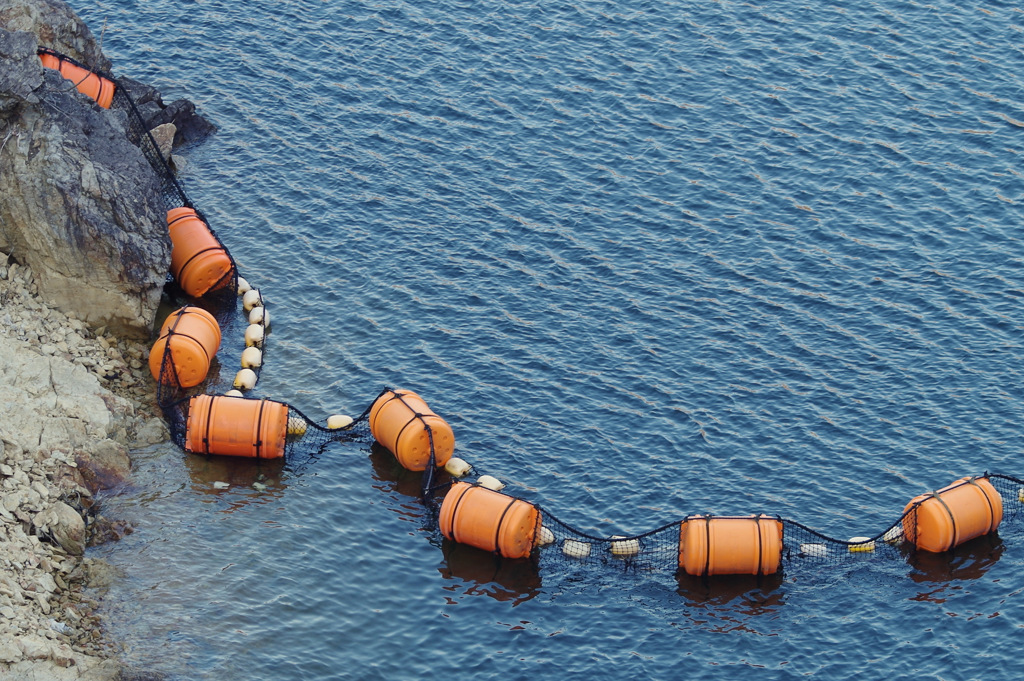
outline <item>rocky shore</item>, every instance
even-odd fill
[[[124,668],[117,660],[116,644],[104,638],[100,606],[106,588],[115,577],[107,563],[89,557],[88,546],[118,539],[132,528],[102,515],[102,497],[130,482],[130,450],[167,440],[168,434],[155,402],[155,385],[147,364],[151,332],[169,263],[170,246],[157,175],[140,150],[129,141],[124,112],[100,108],[52,69],[43,68],[35,51],[40,47],[55,49],[98,71],[112,68],[89,30],[62,0],[0,0],[0,677],[6,681],[124,681],[154,677]],[[121,78],[166,158],[180,145],[195,142],[213,129],[185,99],[165,106],[154,88]]]
[[[147,350],[144,344],[109,336],[50,306],[38,297],[34,273],[0,255],[0,358],[0,654],[0,677],[10,680],[77,679],[95,681],[131,678],[113,658],[117,649],[104,639],[97,609],[105,587],[113,577],[106,563],[86,557],[87,546],[118,538],[132,529],[102,516],[101,494],[126,483],[131,467],[127,449],[166,440],[166,426],[153,412],[153,381],[143,363]]]

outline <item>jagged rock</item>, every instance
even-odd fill
[[[141,116],[145,122],[148,130],[167,123],[174,123],[176,130],[173,144],[174,148],[187,144],[198,143],[216,131],[216,126],[197,113],[193,103],[184,99],[176,100],[169,105],[164,104],[159,92],[153,87],[130,78],[121,76],[117,80],[127,91],[135,102]]]
[[[165,123],[152,128],[150,132],[159,150],[161,155],[165,160],[169,159],[173,146],[175,134],[177,130],[176,126],[172,123]]]
[[[83,555],[86,543],[86,530],[85,523],[81,515],[65,503],[59,501],[52,504],[33,518],[32,522],[39,533],[52,537],[69,555]]]
[[[5,65],[0,71],[0,120],[8,118],[24,103],[37,103],[38,99],[34,93],[42,83],[42,72],[34,68],[38,59],[33,53],[35,43],[31,35],[24,33],[14,33],[3,31],[0,35],[0,61]],[[7,262],[5,255],[2,264],[6,269]]]
[[[0,0],[0,27],[12,32],[19,31],[36,34],[39,43],[69,56],[84,64],[92,70],[110,71],[111,65],[108,59],[104,57],[98,44],[89,28],[77,17],[71,7],[61,0]]]
[[[151,127],[173,122],[176,128],[174,143],[175,147],[200,141],[214,132],[216,128],[202,117],[197,114],[193,103],[184,99],[180,99],[173,102],[147,122]]]
[[[9,138],[0,151],[0,194],[6,197],[0,205],[0,250],[31,266],[36,275],[40,294],[65,312],[72,312],[94,326],[105,325],[112,332],[141,338],[149,335],[169,266],[170,246],[157,176],[139,149],[131,144],[125,135],[123,114],[105,110],[74,90],[56,72],[26,58],[15,61],[9,77],[17,82],[33,83],[41,78],[41,85],[32,92],[40,102],[23,99],[15,114],[6,119]],[[6,38],[13,47],[27,48],[26,42],[5,36],[0,28],[0,38]]]
[[[113,402],[112,396],[102,397],[104,392],[95,376],[83,368],[54,357],[45,357],[29,350],[24,344],[0,335],[0,438],[25,450],[52,449],[70,446],[82,448],[107,437],[114,423],[107,402]]]
[[[0,662],[10,663],[19,661],[22,657],[22,652],[13,639],[6,638],[0,639]]]

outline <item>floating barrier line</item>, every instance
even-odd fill
[[[477,470],[467,462],[452,455],[455,440],[450,428],[416,393],[385,387],[356,419],[334,414],[322,426],[288,403],[246,397],[236,389],[237,396],[205,395],[206,377],[195,386],[183,386],[175,360],[176,352],[184,367],[189,358],[169,341],[176,335],[196,340],[209,361],[209,347],[176,328],[190,309],[186,305],[170,325],[155,374],[158,398],[175,444],[189,451],[189,426],[203,430],[201,453],[248,456],[261,460],[269,448],[272,456],[316,458],[333,442],[380,443],[407,469],[422,472],[421,498],[434,525],[445,538],[513,559],[529,558],[537,564],[599,564],[636,572],[667,571],[704,577],[719,574],[772,575],[783,566],[804,562],[833,563],[873,557],[908,559],[917,550],[936,554],[995,532],[1004,517],[1018,518],[1024,505],[1024,479],[999,473],[963,478],[939,490],[914,497],[894,523],[874,536],[837,539],[793,520],[765,513],[742,516],[691,515],[639,534],[603,537],[579,529],[557,518],[546,507],[500,492],[505,484],[486,474],[472,484],[459,479]],[[262,293],[239,276],[234,260],[215,233],[209,229],[218,246],[204,248],[188,258],[187,265],[202,253],[222,249],[230,261],[230,278],[220,277],[208,292],[195,299],[175,288],[175,278],[169,274],[169,295],[197,306],[197,315],[212,314],[219,347],[219,324],[238,308],[235,292],[240,295],[251,325],[246,333],[246,351],[257,347],[259,360],[247,368],[245,355],[234,384],[240,389],[252,390],[264,363],[269,319]],[[101,93],[104,79],[113,84],[113,107],[126,112],[129,137],[141,150],[161,180],[161,194],[169,213],[187,207],[208,229],[210,224],[185,193],[157,146],[126,89],[109,74],[87,72],[74,85],[96,100]],[[46,47],[38,50],[44,65],[86,67]],[[84,89],[94,76],[100,79],[97,93]]]

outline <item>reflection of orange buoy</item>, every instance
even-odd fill
[[[429,463],[431,438],[434,446],[435,466],[444,466],[454,451],[454,435],[446,421],[432,412],[419,395],[407,390],[386,390],[372,405],[369,414],[369,427],[375,439],[394,454],[404,468],[414,471],[424,471]]]
[[[497,553],[507,558],[523,558],[529,556],[533,548],[537,529],[541,523],[541,515],[538,509],[526,501],[464,482],[455,482],[443,501],[439,516],[439,525],[442,533],[447,539]]]
[[[904,509],[905,514],[916,506],[916,510],[903,518],[903,531],[906,539],[925,551],[942,552],[997,529],[1002,519],[1002,498],[986,477],[965,477],[938,491],[917,496]]]
[[[185,449],[193,453],[268,459],[284,457],[288,418],[288,408],[286,404],[264,399],[259,400],[222,396],[200,395],[190,399],[185,442]]]
[[[73,82],[78,91],[94,100],[103,108],[110,108],[115,87],[113,82],[52,53],[44,52],[39,55],[43,66],[59,71],[64,78]]]
[[[192,306],[186,306],[170,314],[162,326],[158,340],[154,343],[149,356],[149,365],[155,380],[161,383],[161,372],[165,352],[169,352],[172,366],[180,386],[184,388],[193,387],[205,380],[212,360],[219,348],[221,341],[220,329],[215,318],[208,311]]]
[[[233,264],[227,251],[217,240],[207,225],[192,208],[178,207],[167,212],[168,229],[172,243],[171,264],[171,273],[185,292],[190,296],[199,297],[214,289],[228,283],[233,272]]]
[[[681,522],[679,549],[679,567],[688,574],[698,576],[736,574],[774,574],[778,569],[781,558],[783,527],[780,520],[765,515],[740,517],[720,517],[696,515],[687,518]]]

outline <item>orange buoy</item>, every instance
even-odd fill
[[[455,442],[453,433],[448,423],[431,411],[420,396],[409,390],[386,390],[372,405],[369,414],[369,426],[374,439],[394,454],[404,468],[414,471],[426,470],[430,457],[430,445],[433,440],[436,466],[443,467],[452,455]]]
[[[43,66],[59,71],[64,78],[73,82],[78,91],[96,101],[98,105],[104,108],[110,108],[116,85],[111,81],[52,53],[44,52],[39,55]]]
[[[153,377],[158,383],[165,382],[168,377],[160,377],[165,353],[170,353],[170,361],[180,386],[184,388],[194,387],[205,380],[212,360],[219,348],[221,341],[221,332],[216,319],[207,311],[194,306],[185,306],[169,315],[161,328],[160,335],[150,351],[149,364]]]
[[[986,477],[965,477],[940,490],[920,495],[911,500],[904,509],[903,530],[905,537],[919,549],[931,552],[942,552],[997,529],[1002,519],[1003,509],[1001,496]],[[915,513],[906,513],[916,507]]]
[[[537,529],[541,523],[541,512],[529,502],[464,482],[455,482],[443,500],[439,516],[440,529],[444,537],[454,541],[497,553],[506,558],[524,558],[529,556],[534,546]]]
[[[233,456],[264,459],[284,457],[288,418],[288,406],[282,403],[264,399],[259,400],[225,396],[203,395],[190,398],[185,440],[185,450],[194,453]]]
[[[168,227],[172,243],[171,264],[171,273],[185,292],[194,297],[200,297],[208,292],[226,284],[230,281],[234,266],[228,252],[217,240],[206,223],[200,218],[194,209],[185,207],[170,209],[167,214]]]
[[[774,574],[780,566],[783,534],[783,526],[780,520],[766,515],[737,517],[721,517],[694,515],[681,521],[679,548],[679,567],[688,574],[696,576],[745,574],[758,575]]]

